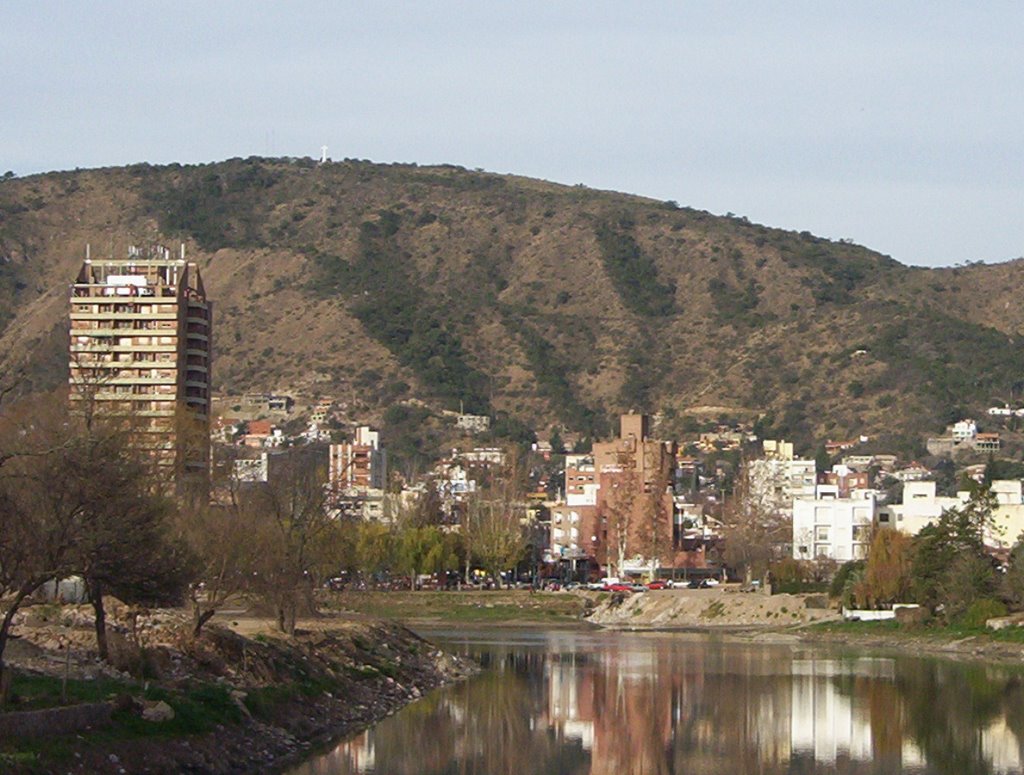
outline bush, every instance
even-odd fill
[[[983,598],[973,602],[959,619],[957,623],[967,628],[984,628],[986,620],[1007,615],[1008,610],[1005,604],[998,600],[990,598]]]

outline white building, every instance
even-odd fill
[[[857,490],[851,498],[839,498],[836,485],[818,485],[813,498],[796,498],[793,502],[793,558],[800,560],[814,560],[826,558],[841,562],[866,558],[877,514],[876,493],[870,490]]]
[[[598,485],[593,455],[574,454],[566,456],[565,471],[565,492],[566,506],[597,506]]]
[[[490,427],[490,417],[470,414],[458,414],[456,417],[456,427],[471,434],[485,433]]]
[[[878,520],[880,527],[893,527],[911,535],[916,535],[927,525],[937,520],[944,510],[961,506],[965,501],[958,497],[936,496],[936,485],[935,481],[905,481],[903,489],[902,503],[889,505],[880,510]]]
[[[951,437],[955,443],[961,443],[972,439],[977,435],[978,431],[977,425],[975,421],[971,419],[966,419],[957,422],[950,426]]]
[[[968,502],[970,496],[967,491],[959,491],[955,497],[936,495],[936,482],[931,481],[905,482],[903,493],[903,502],[879,509],[878,524],[883,527],[893,527],[911,535],[916,535],[926,526],[936,521],[945,510],[961,507]],[[984,539],[987,545],[995,547],[1012,547],[1024,531],[1024,487],[1020,480],[996,480],[991,483],[991,490],[996,502],[990,523],[986,525]]]
[[[817,476],[815,460],[797,459],[767,458],[747,462],[746,469],[749,496],[764,507],[781,514],[789,511],[794,498],[814,498]]]

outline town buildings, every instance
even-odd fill
[[[384,518],[384,492],[387,482],[387,452],[380,446],[379,433],[368,426],[361,426],[356,429],[353,441],[339,444],[331,444],[329,448],[328,483],[332,506],[342,512],[367,519],[380,520]]]
[[[127,260],[86,260],[70,290],[70,398],[73,408],[121,418],[128,424],[133,441],[155,468],[154,477],[160,484],[179,491],[189,482],[208,487],[210,467],[210,394],[212,314],[197,264],[182,259],[173,259],[164,247],[145,251],[131,247]]]
[[[794,499],[792,507],[793,519],[793,558],[800,560],[813,560],[828,559],[842,562],[866,559],[877,517],[876,492],[869,490],[855,490],[845,497],[841,495],[839,486],[835,484],[817,485],[813,497],[799,497]]]
[[[649,419],[642,414],[621,415],[619,438],[610,441],[594,443],[591,455],[567,455],[565,478],[565,500],[551,507],[551,542],[548,556],[553,562],[570,562],[574,570],[582,563],[595,567],[614,568],[616,573],[656,573],[661,567],[672,567],[677,546],[673,538],[680,533],[674,529],[672,484],[675,473],[675,444],[649,438]]]
[[[747,480],[747,497],[758,504],[760,511],[777,515],[790,513],[794,498],[814,498],[817,481],[816,461],[797,457],[792,443],[784,441],[764,440],[763,445],[764,458],[747,461],[745,473]]]

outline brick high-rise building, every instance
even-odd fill
[[[142,251],[132,247],[126,260],[85,260],[70,293],[70,396],[73,408],[84,409],[86,400],[97,413],[125,418],[134,444],[147,454],[159,486],[180,491],[189,479],[203,486],[209,481],[210,452],[209,431],[212,310],[196,263],[174,258],[163,248]]]

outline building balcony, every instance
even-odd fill
[[[176,312],[120,312],[110,310],[97,312],[89,312],[71,311],[71,321],[82,320],[86,321],[105,320],[125,320],[129,321],[148,320],[176,321],[178,316]]]

